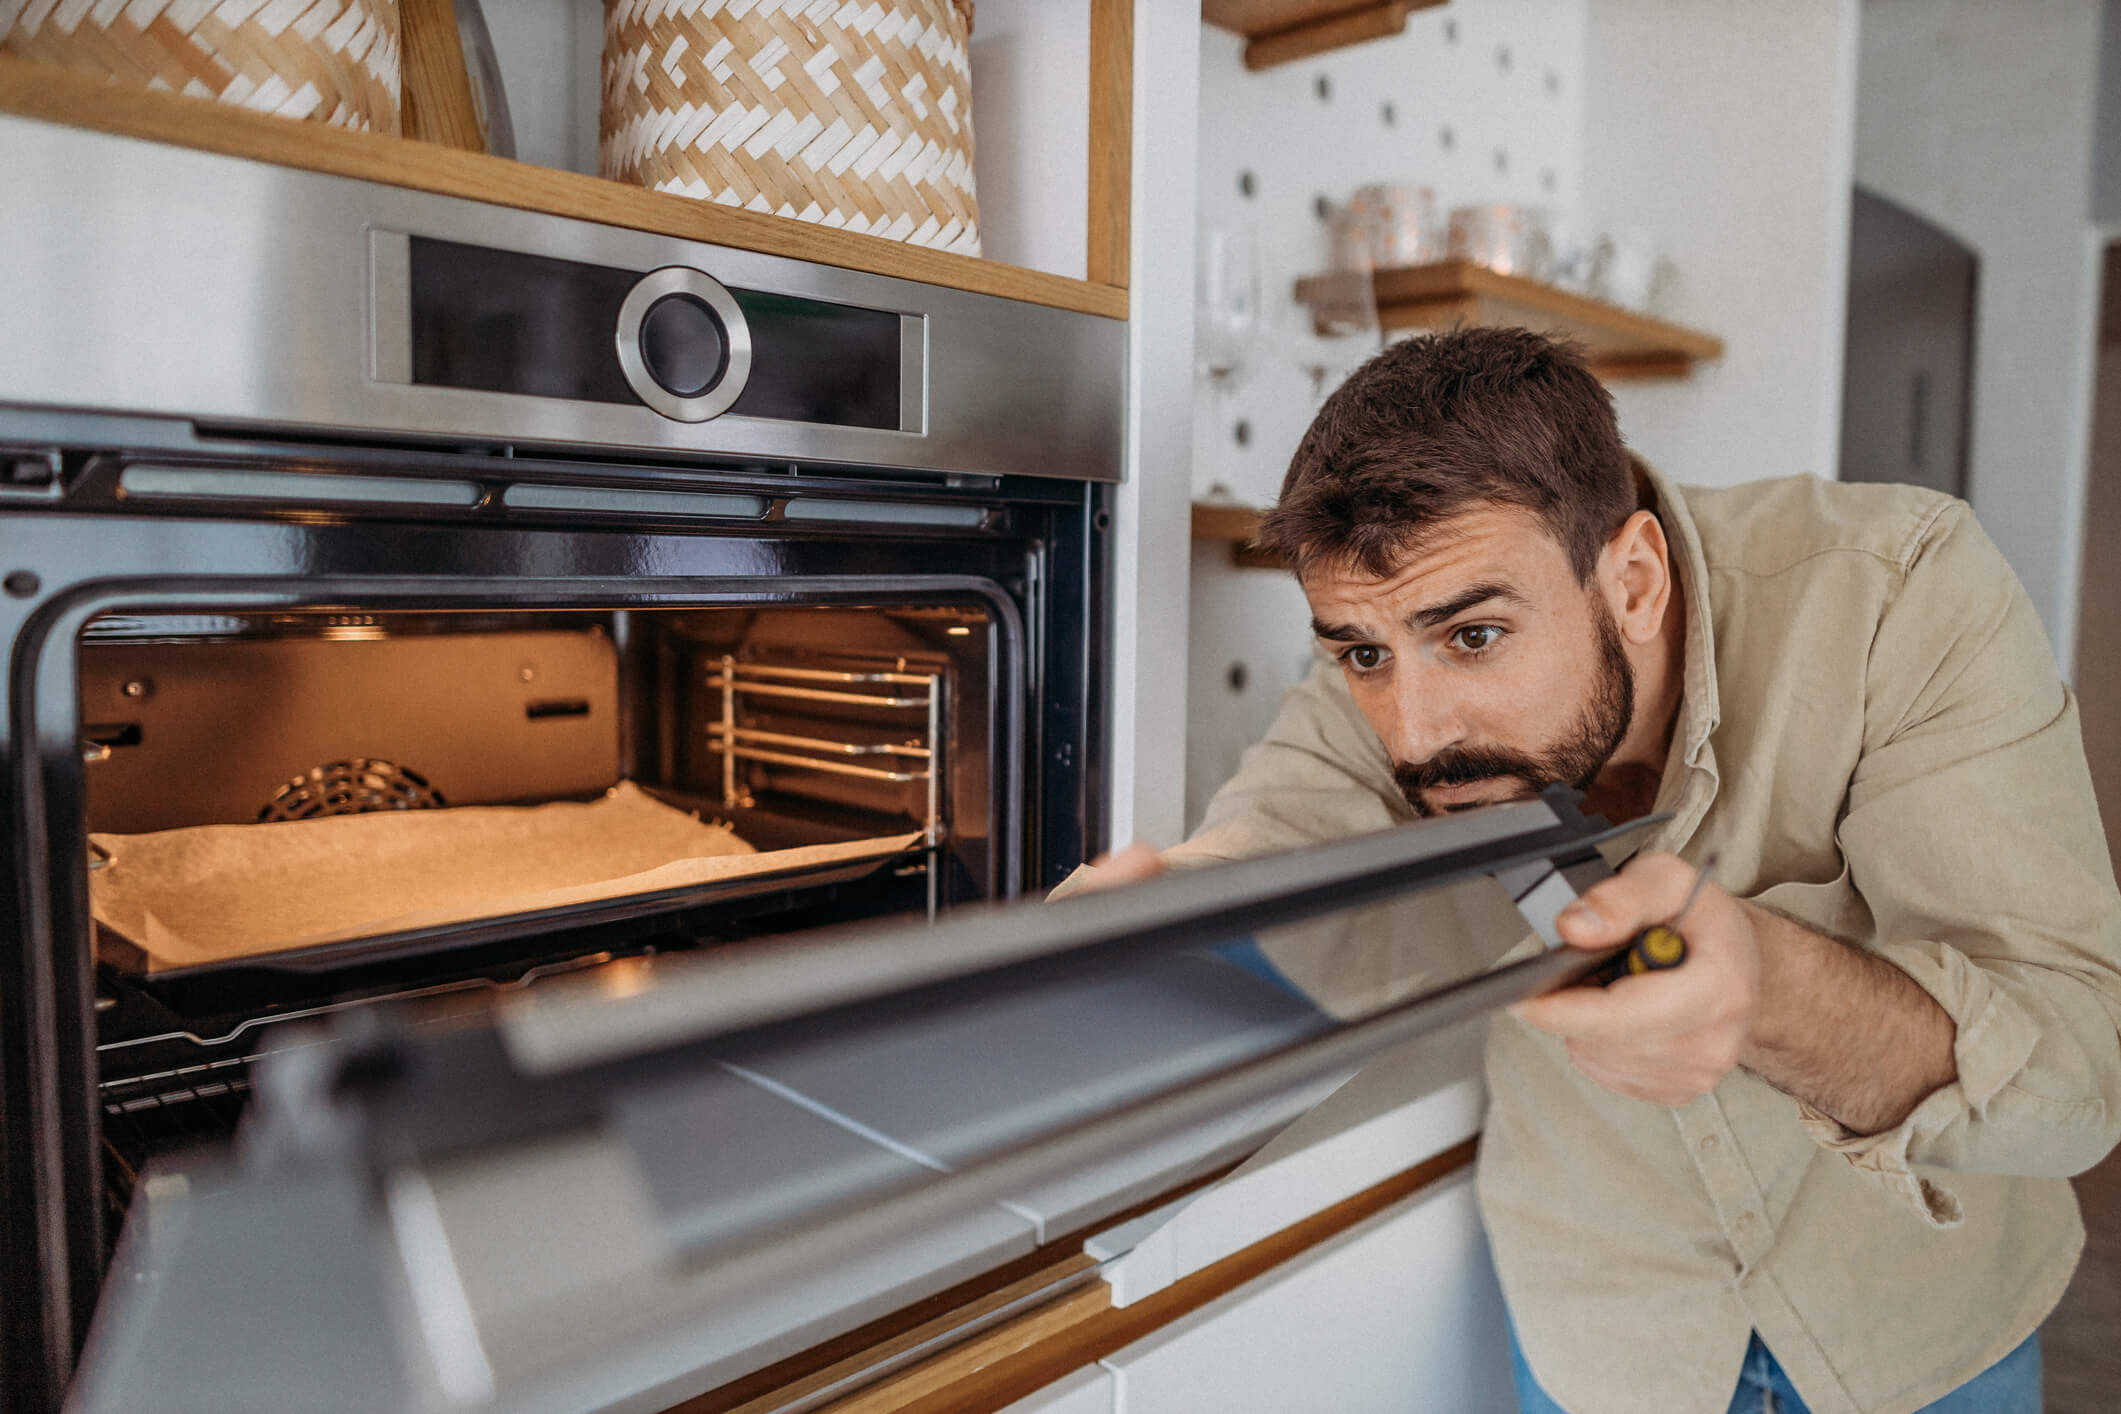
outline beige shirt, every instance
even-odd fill
[[[1958,1080],[1927,1097],[1897,1129],[1858,1138],[1743,1070],[1691,1104],[1671,1110],[1608,1092],[1570,1067],[1560,1042],[1501,1015],[1491,1023],[1479,1191],[1497,1265],[1528,1361],[1547,1392],[1577,1414],[1722,1414],[1751,1332],[1758,1330],[1816,1413],[1913,1411],[1968,1380],[2021,1343],[2060,1299],[2083,1242],[2068,1176],[2097,1162],[2121,1133],[2121,909],[2081,746],[2077,714],[2027,596],[1963,503],[1913,488],[1791,480],[1685,491],[1652,477],[1687,604],[1683,699],[1657,808],[1675,815],[1646,844],[1695,860],[1715,849],[1721,884],[1894,961],[1955,1020]],[[1383,827],[1410,818],[1381,743],[1359,715],[1337,667],[1324,664],[1297,688],[1172,862],[1236,859]],[[1389,909],[1360,924],[1263,942],[1282,969],[1336,1012],[1356,1012],[1478,961],[1480,933],[1523,934],[1498,887],[1445,898],[1421,928],[1392,927]]]

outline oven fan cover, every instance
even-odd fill
[[[418,773],[390,761],[375,758],[355,757],[321,764],[283,784],[257,814],[260,822],[290,821],[382,811],[439,808],[447,804],[443,794]]]

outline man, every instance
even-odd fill
[[[1918,489],[1792,479],[1714,491],[1674,487],[1629,458],[1604,390],[1569,350],[1525,331],[1470,329],[1394,345],[1332,395],[1299,447],[1260,540],[1295,566],[1329,662],[1298,688],[1172,862],[1238,858],[1574,783],[1610,821],[1671,812],[1645,852],[1562,917],[1570,944],[1608,947],[1680,909],[1701,856],[1718,853],[1717,877],[1681,920],[1693,950],[1683,968],[1526,1002],[1491,1027],[1479,1197],[1518,1340],[1522,1407],[1592,1414],[2038,1409],[2037,1327],[2065,1289],[2083,1241],[2068,1177],[2103,1158],[2121,1130],[2121,913],[2069,695],[2026,595],[1962,503]],[[1161,867],[1136,851],[1099,870],[1110,882]],[[1421,939],[1375,940],[1403,958]]]

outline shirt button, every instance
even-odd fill
[[[1757,1220],[1751,1212],[1743,1212],[1737,1216],[1735,1225],[1738,1232],[1742,1235],[1750,1235],[1757,1225]]]
[[[1715,1134],[1711,1133],[1703,1136],[1699,1141],[1699,1150],[1705,1154],[1714,1154],[1720,1146],[1720,1138]]]

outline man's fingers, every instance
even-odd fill
[[[1657,854],[1632,861],[1622,872],[1595,885],[1557,916],[1557,926],[1565,942],[1584,948],[1612,947],[1626,941],[1648,926],[1669,921],[1683,904],[1695,878],[1694,868],[1671,854]]]
[[[1645,1023],[1641,1008],[1611,989],[1568,987],[1516,1004],[1509,1009],[1520,1020],[1540,1031],[1565,1038],[1595,1040],[1620,1037],[1639,1032]]]
[[[1159,851],[1146,843],[1136,842],[1091,861],[1091,868],[1095,871],[1093,887],[1110,887],[1144,881],[1166,872]]]
[[[1624,977],[1605,988],[1583,986],[1562,988],[1514,1005],[1510,1011],[1529,1025],[1554,1035],[1587,1041],[1626,1040],[1674,1029],[1674,1022],[1691,1020],[1708,1012],[1707,1000],[1694,995],[1698,990],[1681,968],[1673,973],[1638,977]]]

